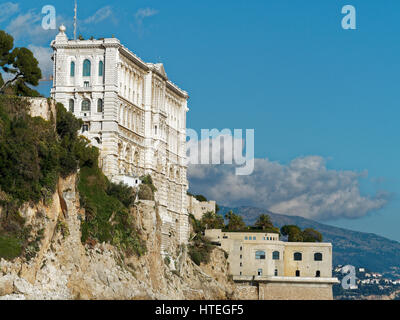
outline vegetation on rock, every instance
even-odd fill
[[[85,207],[85,219],[82,223],[81,227],[82,233],[82,243],[93,243],[93,240],[101,242],[108,242],[124,251],[128,256],[134,254],[141,255],[146,252],[146,247],[140,236],[128,207],[125,206],[117,197],[107,194],[107,190],[118,188],[116,186],[110,187],[110,183],[97,166],[89,167],[85,166],[80,169],[80,178],[78,188],[80,195],[81,206]]]
[[[106,241],[118,247],[128,254],[143,254],[146,250],[129,212],[129,207],[133,205],[135,197],[133,190],[129,187],[110,183],[98,167],[98,149],[90,145],[87,139],[78,135],[82,122],[66,111],[62,104],[56,104],[56,124],[38,117],[31,117],[28,113],[29,103],[26,99],[14,96],[0,95],[0,205],[1,209],[0,224],[0,257],[12,259],[22,254],[28,259],[33,257],[39,246],[40,236],[32,233],[18,211],[23,203],[28,202],[35,204],[42,200],[46,204],[52,197],[55,192],[59,176],[66,177],[80,170],[79,190],[81,195],[81,204],[86,210],[86,218],[82,225],[82,241],[85,242],[89,239],[102,242]],[[69,231],[60,224],[60,229],[66,237]]]

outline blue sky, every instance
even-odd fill
[[[324,212],[324,215],[312,217],[330,224],[367,232],[372,232],[400,241],[400,203],[398,195],[400,188],[399,152],[400,84],[400,1],[376,1],[267,0],[259,1],[103,1],[78,1],[79,32],[85,37],[116,37],[145,61],[163,62],[169,78],[190,93],[188,127],[198,130],[202,128],[255,128],[255,157],[269,160],[262,163],[253,178],[237,181],[239,184],[260,183],[259,190],[263,191],[263,184],[275,188],[287,186],[287,199],[270,198],[272,208],[285,207],[293,198],[289,172],[309,177],[298,199],[306,199],[303,208]],[[41,7],[48,4],[54,5],[57,11],[57,26],[63,21],[67,26],[67,32],[72,38],[73,1],[12,1],[16,6],[6,2],[0,4],[14,9],[0,19],[0,27],[15,35],[17,46],[30,46],[38,55],[44,69],[48,71],[49,43],[57,32],[40,29]],[[223,180],[216,181],[214,177],[194,176],[191,191],[204,193],[224,204],[244,205],[234,192],[216,193],[207,186],[229,187],[227,173],[220,173]],[[314,188],[324,183],[336,185],[331,189],[325,190],[327,198],[332,195],[342,201],[341,195],[351,189],[335,213],[329,212],[329,203],[318,208],[319,201],[310,201],[310,194],[321,196]],[[357,30],[345,30],[341,28],[342,6],[352,4],[357,11]],[[317,167],[313,173],[298,169],[299,158],[302,164],[313,162]],[[248,198],[248,205],[265,204],[255,195]],[[41,84],[40,92],[49,95],[49,85]],[[287,184],[281,185],[278,180],[286,179]],[[298,214],[308,216],[307,212],[299,210]]]

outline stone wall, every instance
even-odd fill
[[[293,283],[257,283],[243,282],[241,283],[236,283],[235,293],[232,299],[239,300],[333,300],[332,285],[328,284],[319,284],[303,283],[299,284]]]
[[[28,98],[29,101],[31,106],[29,112],[29,114],[33,117],[41,117],[49,122],[52,118],[55,122],[56,113],[54,100],[49,99],[41,97],[37,98]]]
[[[259,283],[259,300],[333,300],[332,285],[326,284],[307,284],[285,283]]]

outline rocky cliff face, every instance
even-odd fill
[[[58,190],[49,205],[40,204],[33,206],[25,205],[21,211],[27,225],[32,226],[32,233],[39,233],[38,244],[34,257],[28,261],[26,257],[18,257],[12,261],[0,260],[0,299],[228,299],[234,296],[234,285],[228,278],[228,265],[223,251],[217,248],[212,251],[210,263],[199,267],[192,262],[188,256],[186,247],[173,244],[169,251],[169,256],[163,257],[160,252],[161,238],[161,227],[156,204],[151,201],[142,201],[132,208],[131,212],[147,245],[147,253],[141,257],[126,257],[114,247],[108,244],[82,245],[81,240],[80,224],[85,214],[79,205],[79,196],[76,190],[76,176],[72,175],[68,179],[59,179]]]

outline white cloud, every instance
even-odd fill
[[[25,40],[32,42],[36,44],[41,43],[49,43],[51,39],[55,36],[57,30],[47,30],[43,29],[41,24],[43,16],[35,11],[30,9],[28,12],[20,14],[14,19],[12,20],[6,28],[7,32],[13,36],[16,41]]]
[[[143,34],[143,23],[145,19],[153,16],[157,14],[158,14],[159,11],[155,9],[151,8],[141,8],[137,10],[137,11],[134,15],[134,23],[132,23],[131,27],[132,27],[134,31],[141,35]]]
[[[53,63],[51,59],[52,51],[52,49],[48,47],[42,47],[33,45],[29,45],[28,47],[33,53],[36,59],[38,60],[40,69],[41,69],[43,78],[49,78],[50,75],[52,75],[53,71],[52,72]]]
[[[113,13],[112,10],[111,6],[106,6],[102,8],[101,8],[98,10],[91,16],[85,19],[84,22],[86,24],[94,23],[98,23],[112,16]]]
[[[135,14],[135,16],[136,22],[141,25],[144,19],[155,15],[158,14],[158,10],[157,10],[150,8],[140,8]]]
[[[379,192],[375,195],[361,195],[359,180],[367,176],[366,172],[359,173],[352,171],[336,171],[327,169],[325,159],[316,155],[294,159],[287,166],[265,159],[255,159],[255,166],[254,173],[249,176],[236,176],[232,165],[190,165],[188,175],[192,192],[203,194],[225,205],[234,206],[248,205],[267,209],[273,212],[301,216],[318,220],[323,220],[343,218],[356,218],[361,217],[372,211],[380,209],[387,204],[390,196],[387,192]]]
[[[0,23],[6,20],[19,11],[19,6],[17,3],[8,2],[0,4],[0,12],[1,14],[0,19]]]

